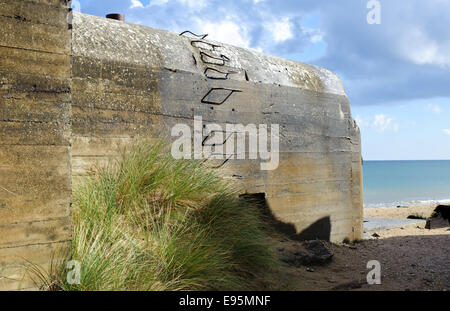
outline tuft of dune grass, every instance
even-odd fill
[[[233,186],[223,180],[218,172],[207,168],[199,161],[173,159],[165,150],[162,144],[142,141],[134,145],[118,159],[114,160],[91,176],[78,181],[73,188],[73,235],[70,258],[81,263],[81,284],[68,284],[64,268],[59,270],[58,288],[65,290],[137,290],[150,291],[173,290],[248,290],[257,288],[258,279],[275,264],[275,259],[262,215],[256,205],[239,198]],[[55,284],[54,280],[45,283]]]

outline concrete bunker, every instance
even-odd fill
[[[93,165],[103,162],[138,137],[168,136],[172,127],[180,122],[192,125],[195,116],[201,116],[205,121],[220,124],[280,124],[279,168],[271,171],[261,171],[260,161],[227,159],[219,163],[226,177],[240,183],[243,194],[263,195],[265,203],[277,221],[287,224],[294,236],[303,232],[312,233],[304,238],[318,237],[316,233],[325,231],[332,242],[362,238],[362,178],[360,133],[351,115],[349,103],[340,79],[328,70],[219,43],[191,33],[178,34],[74,12],[69,9],[70,0],[3,0],[0,6],[0,21],[3,30],[0,35],[0,226],[0,268],[19,265],[24,259],[49,267],[52,251],[69,242],[71,234],[71,200],[72,178],[85,175]],[[30,280],[22,280],[20,272],[13,272],[10,278],[0,280],[0,289],[30,288],[34,286]]]
[[[82,14],[75,14],[73,21],[72,62],[72,135],[73,139],[72,150],[73,176],[80,175],[95,162],[113,154],[116,147],[127,143],[138,135],[148,136],[170,134],[170,130],[175,124],[186,123],[191,126],[195,116],[201,116],[203,121],[223,125],[227,123],[242,124],[280,124],[280,143],[279,166],[276,170],[261,171],[258,160],[235,160],[225,153],[223,161],[218,163],[229,178],[241,183],[243,193],[264,193],[270,209],[279,221],[292,224],[298,234],[318,221],[311,231],[320,229],[328,223],[330,241],[361,238],[362,226],[361,160],[360,132],[351,116],[350,107],[342,83],[336,75],[325,69],[274,57],[208,40],[205,36],[186,32],[179,34]]]

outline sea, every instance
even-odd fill
[[[428,161],[364,161],[363,166],[364,198],[364,208],[419,205],[431,203],[450,203],[450,160]]]

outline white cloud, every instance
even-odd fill
[[[206,22],[203,20],[197,19],[196,21],[201,33],[209,34],[209,38],[213,40],[241,47],[248,48],[251,41],[248,39],[246,30],[240,27],[239,25],[228,19],[217,23],[210,22]]]
[[[403,57],[415,64],[422,65],[427,65],[450,66],[450,44],[444,41],[440,42],[432,38],[419,27],[411,27],[404,32],[402,38],[399,42],[400,46],[400,52]],[[413,41],[413,47],[411,44]]]
[[[399,125],[393,122],[393,119],[383,114],[378,114],[380,115],[375,115],[374,120],[371,125],[375,129],[380,132],[383,132],[387,130],[392,130],[396,133],[399,129]]]
[[[72,3],[72,9],[77,12],[81,12],[81,3],[77,0],[73,0]]]
[[[322,41],[323,41],[323,37],[322,34],[315,34],[311,36],[311,41],[312,43],[316,43]]]
[[[170,1],[168,0],[151,0],[148,6],[148,7],[155,6],[161,6],[166,4]]]
[[[260,46],[253,48],[248,48],[250,49],[260,53],[264,53],[264,49],[261,47]]]
[[[197,10],[206,7],[207,4],[205,0],[178,0],[178,2],[185,5],[187,4],[189,7]]]
[[[266,28],[271,32],[273,37],[276,42],[282,42],[292,38],[293,34],[291,28],[291,24],[289,18],[285,17],[279,21],[273,22],[266,25]]]
[[[137,8],[144,8],[144,5],[138,0],[131,0],[131,4],[132,3],[130,7],[130,9]]]
[[[444,134],[450,136],[450,129],[444,129],[443,132]]]
[[[321,29],[312,28],[308,28],[306,27],[302,29],[304,33],[308,34],[310,38],[311,43],[315,43],[323,41],[323,33],[319,30]]]
[[[361,117],[362,116],[357,115],[354,119],[358,125],[360,129],[361,128],[364,128],[368,126],[369,124],[369,122],[368,122]]]
[[[427,110],[432,112],[436,114],[440,114],[441,113],[441,109],[439,105],[431,104],[427,104],[426,107]]]
[[[170,3],[171,4],[177,5],[176,2],[182,5],[185,5],[192,9],[197,10],[201,9],[207,6],[207,4],[206,0],[156,0],[151,0],[147,7],[158,6],[163,6]],[[130,0],[133,2],[141,2],[138,0]]]
[[[378,114],[373,117],[373,119],[371,118],[364,118],[359,115],[353,118],[361,129],[373,129],[379,132],[383,132],[388,131],[398,132],[399,128],[400,128],[399,124],[395,123],[393,118],[387,116],[383,114]]]

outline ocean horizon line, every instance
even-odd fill
[[[385,208],[402,206],[403,207],[407,206],[409,207],[426,205],[437,204],[435,205],[444,204],[449,204],[450,202],[450,198],[446,199],[436,199],[414,200],[402,200],[391,202],[368,203],[363,203],[363,208]]]

